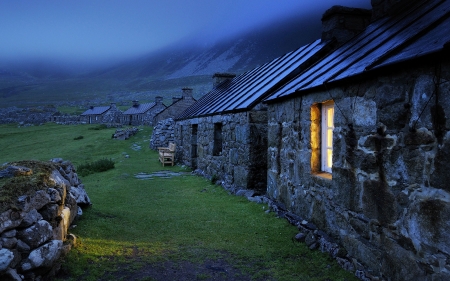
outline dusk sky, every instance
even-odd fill
[[[370,0],[190,0],[48,0],[0,0],[0,61],[13,61],[17,59],[45,59],[87,62],[100,62],[139,56],[171,44],[192,38],[208,41],[228,36],[254,27],[259,24],[296,14],[300,17],[315,13],[319,14],[316,21],[320,21],[320,15],[329,7],[336,5],[370,8]]]

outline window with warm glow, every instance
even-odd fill
[[[322,104],[322,108],[321,113],[322,117],[321,126],[321,170],[325,172],[331,173],[333,164],[332,160],[333,152],[333,141],[334,119],[334,102],[327,102]]]

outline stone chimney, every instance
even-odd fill
[[[155,99],[155,103],[158,104],[162,104],[163,100],[163,97],[159,96],[156,96]]]
[[[134,100],[132,101],[133,105],[131,106],[135,107],[139,107],[139,101],[138,100]]]
[[[321,37],[322,41],[334,39],[337,40],[337,44],[341,45],[346,42],[365,29],[370,22],[372,14],[371,10],[356,8],[352,8],[340,6],[333,6],[324,13],[322,17],[322,35]]]
[[[217,86],[225,81],[233,79],[235,76],[236,78],[236,74],[228,73],[216,73],[212,76],[213,80],[213,87],[217,87]]]
[[[182,87],[182,98],[192,98],[193,89],[188,87],[184,87],[183,89]]]
[[[402,8],[406,6],[410,6],[422,0],[371,0],[372,10],[372,21],[374,21],[387,16],[390,16],[399,12]]]
[[[94,110],[94,106],[92,105],[88,107],[92,110],[93,108]]]
[[[111,109],[116,109],[116,103],[111,103],[110,106]]]

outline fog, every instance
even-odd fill
[[[270,0],[197,0],[193,1],[175,0],[132,0],[128,1],[118,0],[47,0],[37,1],[15,0],[13,1],[0,1],[0,67],[11,66],[21,67],[31,63],[38,64],[47,63],[51,65],[69,64],[81,68],[135,58],[174,44],[182,45],[186,42],[200,44],[209,44],[252,29],[259,25],[271,23],[294,14],[300,17],[315,15],[319,23],[323,11],[334,5],[370,8],[370,0],[284,0],[280,1]]]

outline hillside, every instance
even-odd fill
[[[320,22],[318,15],[311,15],[311,18],[289,18],[229,38],[225,38],[213,44],[201,45],[197,42],[181,42],[139,58],[80,74],[71,69],[48,62],[37,62],[9,68],[0,68],[0,106],[27,106],[48,104],[61,105],[75,105],[86,106],[90,104],[106,104],[114,101],[120,104],[127,104],[133,99],[138,99],[142,101],[154,100],[154,96],[159,95],[165,97],[165,102],[169,103],[172,96],[180,95],[182,87],[194,87],[194,96],[199,97],[211,89],[211,76],[216,72],[228,72],[240,74],[308,43],[320,36]]]

